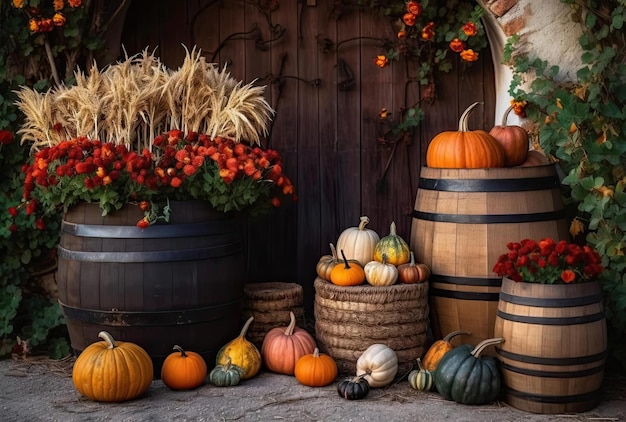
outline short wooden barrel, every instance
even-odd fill
[[[422,167],[413,215],[410,244],[417,260],[431,267],[430,288],[431,317],[433,334],[437,340],[453,331],[462,330],[472,332],[471,336],[456,336],[452,344],[467,343],[476,344],[485,339],[492,338],[501,281],[492,270],[499,256],[507,251],[506,246],[508,242],[549,237],[556,239],[569,239],[569,234],[560,189],[560,183],[554,165],[545,166],[477,169],[445,169]]]
[[[495,336],[504,338],[505,342],[495,347],[497,356],[501,363],[507,404],[529,412],[550,414],[572,412],[583,412],[594,408],[600,400],[607,346],[607,332],[600,284],[595,282],[567,285],[549,285],[533,283],[515,282],[505,277],[502,286],[495,326]]]
[[[155,364],[155,375],[159,376],[162,362],[175,345],[200,353],[212,368],[219,347],[239,335],[244,279],[244,260],[241,222],[213,210],[208,202],[198,201],[170,202],[171,214],[170,222],[141,229],[135,225],[144,215],[138,206],[128,205],[105,217],[97,204],[81,204],[71,207],[63,217],[58,255],[57,281],[59,288],[59,301],[66,320],[72,347],[78,353],[98,339],[98,331],[105,330],[117,340],[134,342],[146,349]]]

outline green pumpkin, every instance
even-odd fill
[[[485,404],[496,400],[500,393],[502,384],[500,372],[496,358],[487,356],[482,358],[480,354],[487,346],[504,342],[503,338],[486,339],[474,348],[467,343],[456,347],[444,355],[435,372],[434,381],[438,392],[447,400],[451,400],[463,404],[474,405]]]
[[[421,363],[421,359],[419,357],[417,360],[418,369],[411,371],[408,376],[408,381],[411,387],[417,390],[422,391],[429,391],[432,389],[434,382],[434,378],[432,372],[424,369]]]
[[[380,239],[377,243],[374,250],[374,261],[383,262],[383,254],[387,256],[387,263],[397,266],[410,262],[410,251],[409,246],[405,240],[396,233],[396,225],[394,221],[390,225],[390,234]]]
[[[245,371],[240,367],[236,365],[231,364],[230,358],[228,358],[226,364],[222,365],[218,365],[210,372],[209,377],[210,382],[216,386],[220,387],[231,386],[235,386],[239,384],[243,376]]]

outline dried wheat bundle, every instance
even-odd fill
[[[151,147],[151,142],[157,134],[172,129],[205,133],[213,137],[219,136],[260,144],[260,138],[267,135],[269,122],[274,112],[264,97],[264,87],[247,84],[234,80],[225,68],[220,71],[216,65],[207,63],[200,51],[195,49],[186,51],[186,56],[181,67],[175,71],[167,69],[155,55],[145,50],[141,53],[111,65],[100,71],[94,62],[87,75],[79,71],[75,72],[76,85],[71,87],[62,86],[44,93],[39,93],[24,86],[18,94],[19,100],[17,104],[25,115],[25,123],[20,131],[23,141],[31,141],[34,151],[48,145],[54,145],[65,139],[81,136],[124,145],[128,148],[138,151]]]

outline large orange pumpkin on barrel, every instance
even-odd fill
[[[476,102],[468,107],[460,117],[458,131],[448,131],[442,132],[435,136],[430,143],[427,150],[426,161],[428,167],[439,168],[487,168],[504,166],[504,150],[502,146],[494,137],[484,130],[468,130],[468,119],[473,109],[480,103]]]

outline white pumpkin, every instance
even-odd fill
[[[359,227],[351,227],[344,230],[340,235],[336,243],[336,249],[339,251],[343,250],[348,259],[357,259],[362,266],[373,260],[375,248],[380,239],[379,235],[373,230],[366,228],[370,220],[367,216],[361,216]]]
[[[363,375],[371,387],[383,387],[390,384],[394,379],[398,370],[398,361],[397,354],[389,347],[383,344],[371,344],[363,353],[357,361],[356,368],[356,375],[359,376]]]
[[[364,272],[368,283],[374,286],[389,286],[395,284],[398,278],[398,270],[395,265],[387,263],[387,258],[385,254],[383,254],[383,261],[379,262],[374,260],[367,263],[364,268]]]

